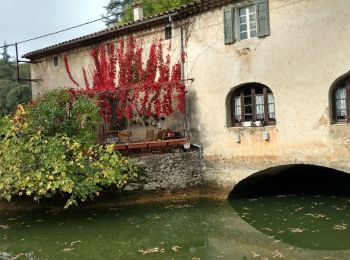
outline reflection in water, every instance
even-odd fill
[[[336,199],[328,207],[335,206],[334,211],[344,215],[331,214],[318,210],[320,206],[327,202],[325,198],[304,198],[308,203],[301,203],[302,198],[295,199],[293,203],[289,197],[284,200],[277,197],[270,202],[266,199],[250,200],[233,200],[234,207],[238,214],[232,208],[229,202],[201,200],[152,205],[146,205],[123,208],[110,208],[102,210],[73,210],[58,212],[33,211],[29,212],[0,212],[0,259],[166,259],[257,259],[270,258],[321,259],[325,257],[347,258],[350,251],[324,251],[330,249],[338,249],[349,248],[346,241],[349,236],[346,219],[349,212],[343,208],[348,201]],[[323,243],[337,233],[339,243],[332,241],[332,247]],[[318,246],[309,246],[307,239],[317,241]],[[319,221],[326,222],[324,230],[318,225]],[[314,248],[318,250],[301,249],[297,247]],[[286,234],[278,238],[282,231]],[[275,214],[268,218],[266,214]],[[318,229],[319,233],[311,233]],[[310,236],[302,238],[306,233]],[[301,222],[308,223],[304,226]],[[256,229],[247,223],[252,224]]]
[[[296,196],[291,195],[287,196],[265,197],[245,199],[231,199],[230,203],[235,210],[246,221],[254,227],[269,236],[273,236],[277,240],[302,248],[320,250],[339,250],[350,249],[350,197],[330,196],[321,195],[311,196]]]

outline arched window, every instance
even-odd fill
[[[350,77],[348,77],[340,81],[334,86],[332,95],[333,113],[333,121],[336,122],[349,122],[350,120],[350,115],[349,111],[350,107]]]
[[[248,126],[252,125],[256,126],[271,125],[276,125],[275,108],[275,103],[274,96],[272,92],[267,86],[261,84],[255,83],[251,83],[253,84],[248,84],[241,87],[234,92],[231,97],[231,104],[232,126]]]

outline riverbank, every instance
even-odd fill
[[[228,191],[216,185],[212,182],[208,184],[205,174],[205,169],[200,152],[196,150],[192,150],[187,152],[179,152],[160,154],[150,154],[146,156],[139,156],[131,159],[140,166],[140,170],[137,179],[127,184],[122,191],[115,188],[110,188],[101,193],[100,196],[91,201],[80,202],[78,208],[101,208],[141,204],[171,201],[196,199],[205,198],[217,200],[226,200],[228,196]],[[10,203],[4,200],[0,201],[0,210],[29,210],[42,208],[47,210],[63,208],[66,201],[66,197],[62,196],[40,200],[40,202],[33,202],[31,198],[24,196],[13,198]]]

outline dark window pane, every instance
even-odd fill
[[[168,40],[172,38],[172,27],[171,26],[167,26],[165,29],[165,39]]]
[[[244,105],[252,105],[252,97],[250,96],[248,97],[244,97]]]
[[[255,94],[263,94],[263,88],[261,87],[255,87]]]
[[[248,96],[251,95],[251,88],[246,88],[244,91],[244,96]]]
[[[252,114],[252,106],[245,106],[245,114]]]
[[[245,115],[245,121],[252,121],[253,119],[252,115]]]
[[[53,63],[56,68],[58,65],[58,57],[57,56],[53,58]]]

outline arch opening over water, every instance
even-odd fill
[[[244,197],[277,195],[300,194],[308,194],[312,195],[321,194],[333,194],[350,195],[350,174],[333,169],[319,166],[309,165],[296,165],[289,165],[273,167],[256,173],[248,177],[237,184],[231,192],[229,197]]]
[[[310,250],[339,252],[343,250],[350,250],[350,174],[332,169],[313,165],[288,165],[271,168],[254,174],[237,184],[231,193],[229,202],[236,213],[245,221],[253,227],[272,239],[271,244],[279,244],[283,243],[291,246]]]

